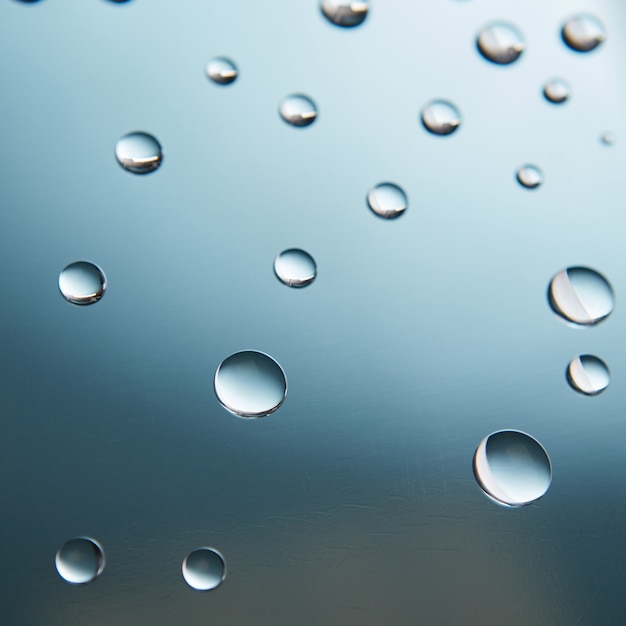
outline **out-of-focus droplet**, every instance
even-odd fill
[[[615,135],[611,132],[606,132],[601,135],[600,139],[603,144],[607,146],[611,146],[615,144],[616,140],[616,139]]]
[[[536,189],[543,183],[543,175],[540,169],[533,165],[524,165],[519,168],[516,173],[516,177],[518,181],[524,188],[531,189]]]
[[[226,576],[226,565],[223,556],[216,550],[209,547],[203,547],[192,551],[185,558],[182,565],[182,574],[185,581],[191,588],[200,591],[206,591],[214,589],[220,585],[224,580]]]
[[[161,146],[154,136],[144,132],[137,131],[126,134],[118,140],[115,150],[115,154],[119,164],[126,170],[135,174],[147,174],[153,172],[161,165],[163,156]]]
[[[106,277],[101,268],[91,262],[83,261],[79,261],[67,265],[61,272],[59,276],[59,288],[62,295],[67,301],[77,305],[90,305],[100,300],[103,296],[107,287],[107,282]]]
[[[103,548],[94,538],[80,537],[67,541],[56,553],[55,563],[58,574],[67,582],[73,584],[85,584],[91,582],[103,572],[105,565],[105,560]]]
[[[525,48],[525,43],[522,35],[516,27],[510,24],[502,22],[494,22],[485,27],[479,34],[476,42],[478,50],[484,58],[493,63],[501,65],[508,65],[518,60]]]
[[[312,99],[307,96],[300,94],[293,94],[284,98],[279,107],[279,112],[283,120],[289,124],[296,127],[305,127],[311,125],[316,119],[318,114],[316,106]]]
[[[215,83],[221,85],[228,85],[233,83],[238,77],[238,70],[235,64],[229,59],[222,57],[218,57],[211,60],[206,67],[206,76]]]
[[[279,280],[284,284],[290,287],[300,288],[309,285],[315,280],[317,273],[317,267],[315,261],[312,256],[305,251],[297,248],[293,248],[281,252],[276,258],[274,262],[274,271]]]
[[[610,373],[608,367],[602,360],[595,356],[589,355],[581,355],[574,358],[569,364],[566,371],[566,377],[568,382],[573,389],[578,392],[588,396],[598,395],[608,387],[610,380]]]
[[[421,120],[424,127],[431,133],[442,136],[449,135],[455,132],[461,124],[461,116],[459,111],[454,104],[444,100],[432,100],[423,107],[421,114]]]
[[[390,219],[396,218],[403,214],[408,206],[408,200],[406,195],[402,188],[392,183],[387,182],[380,183],[370,189],[367,196],[367,202],[370,209],[377,215],[383,218]]]
[[[321,0],[320,7],[323,14],[332,24],[342,27],[354,27],[362,24],[367,16],[369,6],[367,1],[362,0],[358,1],[342,0]]]
[[[563,26],[561,32],[562,38],[565,44],[571,49],[577,52],[590,52],[599,46],[606,38],[606,31],[603,24],[594,16],[589,14],[580,14],[569,19]]]
[[[571,96],[571,87],[567,82],[559,78],[554,78],[545,83],[543,90],[543,94],[546,100],[554,104],[561,104],[566,102]]]

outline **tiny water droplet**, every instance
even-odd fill
[[[449,102],[444,100],[433,100],[426,104],[421,113],[421,120],[424,127],[430,132],[434,134],[443,136],[452,134],[458,129],[461,123],[461,116],[456,106]]]
[[[79,261],[67,265],[61,272],[59,276],[59,288],[62,295],[67,301],[77,305],[90,305],[100,300],[103,296],[107,287],[106,277],[101,268],[91,262],[83,261]]]
[[[588,396],[598,395],[608,387],[610,380],[610,373],[608,367],[602,360],[595,356],[589,355],[581,355],[574,358],[569,364],[566,371],[566,378],[571,387],[576,391]]]
[[[540,169],[533,165],[524,165],[519,168],[516,173],[516,177],[518,181],[524,188],[531,189],[536,189],[543,183],[543,175]]]
[[[103,572],[105,565],[105,560],[103,548],[94,538],[80,537],[67,541],[56,553],[55,563],[58,574],[67,582],[73,584],[85,584],[91,582]]]
[[[615,144],[616,140],[615,135],[611,132],[606,132],[602,134],[600,139],[603,144],[607,146],[611,146]]]
[[[364,21],[367,16],[368,10],[368,2],[362,0],[358,1],[342,0],[322,0],[320,6],[323,15],[332,23],[341,27],[354,27],[360,25]]]
[[[155,137],[147,133],[138,131],[129,133],[120,138],[116,145],[115,152],[116,157],[120,165],[126,170],[135,174],[146,174],[154,171],[161,165],[163,156],[161,146]]]
[[[182,565],[182,574],[185,581],[191,588],[200,591],[206,591],[214,589],[220,585],[224,580],[226,576],[226,565],[223,556],[215,549],[208,547],[203,547],[192,551],[184,559]]]
[[[473,466],[475,478],[485,494],[498,503],[512,507],[517,507],[527,505],[542,497],[550,486],[552,474],[551,462],[546,451],[537,440],[525,433],[513,430],[503,430],[491,434],[481,441],[474,454]]]
[[[543,94],[547,101],[554,104],[561,104],[566,102],[571,96],[571,89],[569,84],[562,79],[556,78],[550,80],[544,85]]]
[[[218,57],[211,60],[206,67],[206,73],[208,78],[217,84],[222,85],[228,85],[233,83],[238,77],[238,71],[236,65],[229,59],[222,57]]]
[[[386,182],[378,184],[370,189],[367,196],[367,202],[370,209],[377,215],[383,218],[390,219],[396,218],[403,214],[408,206],[408,200],[406,195],[402,188],[392,183]]]
[[[317,109],[315,103],[307,96],[300,94],[293,94],[288,96],[280,103],[279,112],[284,121],[296,127],[305,127],[310,125],[317,119]]]
[[[569,48],[577,52],[588,52],[593,50],[599,46],[606,38],[606,32],[604,26],[595,16],[587,14],[581,14],[571,18],[562,26],[561,35],[564,42]]]
[[[479,34],[476,42],[478,50],[484,58],[493,63],[501,65],[507,65],[517,61],[525,49],[525,43],[522,35],[516,27],[508,23],[500,22],[494,22],[485,27]]]
[[[287,393],[287,380],[283,369],[270,355],[257,351],[248,350],[233,354],[225,359],[217,369],[214,380],[214,389],[218,400],[225,409],[240,417],[251,418],[257,418],[266,416],[274,412],[282,405]]]
[[[312,256],[303,250],[294,248],[281,252],[276,258],[274,262],[274,271],[279,280],[287,286],[299,288],[304,287],[312,283],[316,277],[317,271],[316,264]]]
[[[570,267],[556,274],[551,281],[548,290],[548,301],[553,311],[567,321],[580,326],[590,326],[598,323],[610,315],[614,308],[614,294],[611,285],[600,273],[585,267]]]

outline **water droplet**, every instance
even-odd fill
[[[236,415],[241,417],[252,418],[264,417],[274,412],[282,405],[287,393],[287,382],[285,374],[280,365],[270,356],[262,352],[248,350],[233,354],[224,360],[217,369],[214,380],[214,387],[217,398],[224,408]]]
[[[475,477],[479,485],[487,495],[498,503],[513,507],[523,506],[531,503],[542,497],[550,487],[552,471],[550,460],[545,450],[539,442],[526,433],[513,430],[504,430],[493,433],[482,440],[475,452],[473,465]]]
[[[360,25],[364,21],[367,16],[368,10],[368,2],[363,0],[359,1],[341,0],[321,0],[321,10],[325,17],[332,23],[338,26],[345,27],[352,27]]]
[[[459,127],[461,123],[461,117],[457,108],[451,103],[444,100],[433,100],[426,105],[422,110],[421,119],[424,126],[429,132],[439,135],[448,135],[454,133]]]
[[[313,257],[303,250],[294,248],[281,252],[276,258],[274,262],[274,270],[276,275],[282,283],[288,286],[297,288],[304,287],[312,283],[316,277],[317,269]]]
[[[571,49],[578,52],[588,52],[593,50],[601,44],[606,39],[606,32],[602,23],[594,16],[587,14],[581,14],[571,18],[563,25],[561,33],[564,43]]]
[[[396,218],[403,214],[408,205],[408,200],[404,191],[398,186],[392,183],[387,182],[378,184],[370,189],[367,196],[367,201],[370,208],[376,215],[388,219]]]
[[[220,85],[228,85],[233,83],[238,76],[238,71],[236,65],[231,60],[221,57],[211,59],[206,68],[206,73],[209,79]]]
[[[544,85],[543,92],[544,97],[550,102],[554,104],[561,104],[567,101],[571,95],[571,89],[569,84],[562,79],[556,78],[550,80]]]
[[[501,22],[495,22],[485,27],[479,34],[477,38],[477,48],[484,58],[493,63],[501,65],[506,65],[515,62],[521,55],[525,49],[525,43],[523,37],[518,29],[514,26],[510,24]]]
[[[607,146],[611,146],[615,144],[616,140],[616,139],[615,135],[611,132],[606,132],[602,134],[600,139],[603,144]]]
[[[288,123],[297,127],[305,127],[310,125],[317,119],[317,109],[315,103],[309,97],[299,94],[292,94],[284,99],[280,104],[279,111],[282,118]]]
[[[567,321],[577,325],[587,326],[597,324],[612,313],[614,306],[614,295],[612,287],[602,275],[591,269],[583,267],[570,267],[556,274],[550,282],[548,293],[549,304],[555,313]]]
[[[107,287],[106,277],[102,269],[92,263],[84,261],[79,261],[67,265],[61,272],[59,276],[59,288],[61,293],[66,300],[74,304],[81,305],[87,305],[92,304],[100,300],[103,296]]]
[[[566,374],[567,381],[574,390],[586,395],[597,395],[603,391],[608,387],[610,380],[610,373],[606,364],[600,358],[590,355],[583,355],[573,358],[567,367]]]
[[[533,165],[524,165],[517,170],[516,177],[519,183],[524,187],[528,189],[536,189],[543,183],[543,175],[540,169]]]
[[[131,132],[120,138],[116,145],[115,152],[116,157],[120,165],[128,171],[137,174],[146,174],[154,171],[161,165],[163,156],[161,147],[156,138],[149,134],[144,132]]]
[[[80,537],[68,541],[58,550],[55,560],[56,568],[60,576],[69,583],[76,584],[85,584],[91,582],[103,572],[105,565],[105,560],[103,548],[96,540],[85,537]]]
[[[206,591],[214,589],[220,585],[224,580],[226,576],[226,565],[223,556],[215,549],[208,547],[203,547],[192,551],[184,559],[182,565],[182,572],[185,582],[192,588],[199,591]]]

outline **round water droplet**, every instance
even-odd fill
[[[226,565],[223,557],[217,550],[207,547],[203,547],[190,552],[185,558],[182,564],[182,574],[185,581],[191,588],[200,591],[206,591],[214,589],[220,585],[224,580],[226,576]]]
[[[554,104],[561,104],[566,102],[571,96],[571,88],[567,82],[558,78],[549,80],[543,87],[543,94],[546,100]]]
[[[461,117],[457,108],[451,103],[444,100],[433,100],[426,105],[422,110],[421,115],[421,120],[424,127],[430,132],[437,135],[448,135],[454,133],[459,127],[461,123]]]
[[[520,185],[528,189],[536,189],[543,183],[543,175],[540,169],[533,165],[524,165],[517,170],[516,177]]]
[[[322,0],[320,5],[323,15],[332,23],[341,27],[352,27],[360,25],[364,21],[367,16],[368,10],[368,2],[363,0],[359,1],[341,0]]]
[[[106,277],[102,269],[92,263],[84,261],[79,261],[70,264],[63,269],[59,276],[59,288],[61,293],[66,300],[74,304],[81,305],[87,305],[92,304],[100,300],[103,296],[107,287]]]
[[[603,144],[607,146],[611,146],[615,144],[616,140],[615,135],[611,132],[606,132],[602,134],[600,139]]]
[[[299,288],[304,287],[312,283],[316,277],[317,269],[316,264],[312,256],[303,250],[294,248],[283,251],[276,258],[274,262],[274,271],[279,280],[287,286]]]
[[[236,65],[231,60],[221,57],[211,59],[206,68],[206,73],[209,79],[220,85],[228,85],[233,83],[238,76],[238,71]]]
[[[317,109],[315,103],[309,97],[299,94],[293,94],[285,98],[281,103],[279,108],[279,112],[284,121],[296,127],[305,127],[310,125],[317,119]]]
[[[476,41],[478,50],[484,58],[493,63],[501,65],[506,65],[515,62],[521,55],[525,48],[525,43],[523,37],[518,29],[514,26],[510,24],[501,22],[495,22],[485,27],[479,34]]]
[[[567,367],[566,374],[567,381],[574,390],[586,395],[597,395],[603,391],[608,387],[610,380],[610,373],[606,364],[600,358],[590,355],[583,355],[573,358]]]
[[[161,147],[156,138],[149,134],[144,132],[131,132],[120,138],[116,145],[115,152],[116,157],[120,165],[127,171],[137,174],[146,174],[154,171],[161,165],[163,157]]]
[[[567,321],[577,325],[586,326],[597,324],[610,315],[614,307],[614,296],[612,287],[602,275],[591,269],[583,267],[570,267],[556,274],[551,281],[548,290],[548,300],[553,311]]]
[[[85,537],[80,537],[68,541],[58,550],[55,560],[56,568],[60,576],[69,583],[76,584],[85,584],[91,582],[103,572],[105,565],[105,560],[103,548],[96,540]]]
[[[392,183],[387,182],[378,184],[369,190],[367,197],[367,203],[371,210],[378,216],[388,219],[396,218],[403,214],[408,206],[408,199],[402,188]]]
[[[588,52],[593,50],[599,46],[606,38],[606,32],[602,23],[594,16],[587,14],[582,14],[573,17],[566,22],[562,28],[561,35],[564,42],[569,48],[577,52]]]
[[[280,365],[270,356],[261,352],[248,350],[236,353],[225,359],[217,369],[214,380],[214,387],[217,398],[224,408],[239,417],[252,418],[264,417],[274,412],[282,405],[287,393],[287,380],[284,372]]]
[[[487,495],[498,503],[513,507],[523,506],[531,503],[542,497],[550,487],[552,472],[550,460],[545,450],[538,441],[523,432],[512,430],[503,430],[491,434],[481,441],[474,455],[473,467],[475,477],[479,485]]]

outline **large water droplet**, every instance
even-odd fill
[[[345,27],[352,27],[360,25],[364,21],[367,16],[368,10],[368,2],[363,0],[359,1],[341,0],[322,0],[320,5],[323,15],[332,23],[338,26]]]
[[[545,450],[538,441],[523,432],[512,430],[504,430],[493,433],[482,440],[475,452],[473,465],[475,477],[479,485],[487,495],[498,503],[514,507],[527,505],[542,497],[550,486],[552,473],[550,460]]]
[[[566,373],[567,381],[574,390],[586,395],[596,395],[602,392],[608,387],[610,380],[610,373],[608,367],[602,360],[595,356],[589,355],[581,355],[572,359],[567,368]]]
[[[116,145],[115,152],[116,157],[120,165],[128,171],[137,174],[146,174],[154,171],[161,165],[163,156],[161,146],[155,137],[147,133],[138,131],[129,133],[120,138]]]
[[[313,100],[306,96],[301,94],[292,94],[284,99],[281,103],[279,109],[280,114],[284,121],[296,127],[305,127],[310,125],[317,119],[317,109]]]
[[[556,274],[551,281],[548,290],[548,300],[553,311],[567,321],[577,325],[587,326],[597,324],[608,316],[614,309],[614,295],[612,287],[602,275],[591,269],[583,267],[570,267]]]
[[[378,216],[388,219],[396,218],[403,214],[408,205],[408,200],[406,194],[399,186],[392,183],[385,182],[372,187],[369,191],[367,197],[368,206]]]
[[[477,38],[477,48],[484,58],[493,63],[501,65],[506,65],[515,62],[521,55],[525,48],[525,43],[523,37],[518,29],[514,26],[510,24],[501,22],[496,22],[488,25],[480,32]]]
[[[430,132],[437,135],[447,135],[451,134],[457,130],[461,123],[461,117],[457,108],[450,102],[443,100],[432,100],[422,109],[421,116],[421,121],[425,128]]]
[[[550,102],[554,104],[561,104],[566,102],[571,96],[571,89],[569,84],[562,79],[556,78],[550,80],[544,85],[543,92],[544,97]]]
[[[589,52],[599,46],[606,39],[606,32],[602,23],[594,16],[587,14],[581,14],[571,18],[563,25],[561,33],[563,41],[571,49],[578,52]]]
[[[312,256],[303,250],[294,248],[281,252],[276,258],[274,262],[274,270],[276,275],[282,283],[288,286],[297,288],[304,287],[312,283],[316,277],[317,269],[316,264]]]
[[[228,85],[233,83],[238,76],[238,71],[236,65],[229,59],[222,57],[213,58],[207,65],[206,70],[207,77],[217,84],[222,85]]]
[[[284,372],[280,365],[270,356],[262,352],[248,350],[233,354],[224,360],[217,369],[214,380],[214,387],[217,398],[224,408],[238,416],[248,418],[257,418],[266,416],[274,412],[282,405],[287,393],[287,380]]]
[[[528,189],[536,189],[543,183],[543,175],[540,169],[533,165],[524,165],[519,168],[516,173],[516,177],[519,183],[524,187]]]
[[[96,540],[85,537],[80,537],[68,541],[58,550],[55,560],[56,568],[60,576],[69,583],[76,584],[85,584],[91,582],[103,572],[105,565],[105,560],[103,548]]]
[[[92,304],[100,300],[103,296],[107,287],[107,283],[105,275],[101,268],[91,262],[79,261],[67,265],[61,272],[59,276],[59,288],[61,293],[66,300],[74,304],[81,305],[87,305]]]
[[[224,580],[226,576],[226,565],[223,556],[215,549],[208,547],[203,547],[192,551],[184,559],[182,565],[182,574],[185,581],[191,588],[200,591],[206,591],[211,590],[219,586]]]

